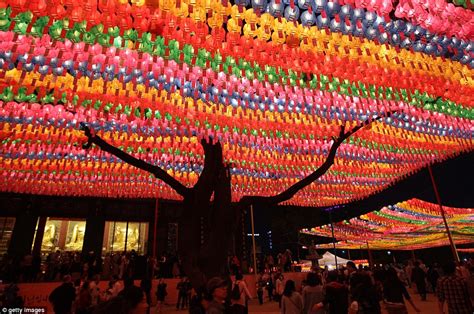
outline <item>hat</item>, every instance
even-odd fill
[[[226,281],[219,277],[214,277],[210,279],[207,284],[207,289],[209,294],[212,294],[216,288],[223,287],[227,286]]]

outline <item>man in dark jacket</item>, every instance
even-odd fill
[[[59,287],[55,288],[49,296],[49,301],[53,306],[54,313],[59,314],[67,314],[71,313],[72,304],[75,299],[75,289],[73,286],[70,275],[65,275],[63,279],[63,283]]]

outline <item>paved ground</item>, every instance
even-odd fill
[[[437,298],[432,294],[428,294],[427,301],[421,301],[419,296],[417,295],[411,290],[410,294],[415,303],[422,313],[432,314],[438,313]],[[274,302],[266,302],[262,305],[259,305],[257,300],[254,299],[249,302],[249,313],[276,314],[280,312],[278,308],[278,303]],[[175,305],[166,305],[161,313],[177,313],[186,314],[188,310],[181,310],[177,311],[175,308]],[[407,304],[409,314],[414,314],[416,313],[411,306],[412,305]],[[157,313],[156,311],[152,311],[153,314]],[[382,313],[386,313],[384,310]]]

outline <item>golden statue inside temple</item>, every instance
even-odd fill
[[[138,251],[139,237],[139,232],[138,227],[130,224],[128,227],[128,232],[127,238],[126,235],[126,228],[119,225],[116,226],[113,241],[111,247],[113,251],[125,251],[125,237],[127,241],[126,251],[134,250]]]
[[[65,244],[65,249],[69,251],[78,251],[82,250],[84,238],[85,230],[85,222],[79,222],[74,225],[72,234],[69,243]]]
[[[56,226],[53,222],[49,221],[46,224],[44,231],[41,248],[42,251],[52,251],[54,250],[56,246],[55,242],[56,234]]]

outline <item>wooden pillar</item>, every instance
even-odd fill
[[[105,249],[106,252],[110,252],[111,250],[109,243],[110,223],[105,223],[102,248]]]
[[[58,246],[60,249],[64,249],[66,244],[67,234],[68,230],[69,222],[68,220],[62,220],[61,223],[60,227],[59,236]]]
[[[128,237],[129,221],[126,222],[125,235],[125,241],[124,250],[126,253],[127,249]]]
[[[99,257],[102,253],[103,242],[103,238],[105,227],[105,219],[103,214],[103,210],[98,206],[95,208],[90,210],[88,216],[86,220],[86,226],[83,244],[82,253],[83,256],[87,256],[88,252],[93,251]]]
[[[153,242],[152,253],[153,257],[158,258],[157,253],[157,238],[158,220],[158,215],[159,203],[159,199],[157,198],[155,202],[154,220],[153,233]]]
[[[45,227],[46,225],[47,217],[43,216],[39,218],[38,225],[36,232],[35,240],[34,241],[32,254],[35,255],[40,255],[41,253],[41,247],[44,234]]]
[[[255,233],[254,226],[254,222],[253,205],[250,205],[251,224],[252,237],[253,255],[253,265],[255,278],[257,281],[257,276],[258,272],[257,267],[256,252]]]
[[[335,260],[335,266],[337,270],[338,268],[337,254],[336,247],[336,241],[334,233],[334,228],[333,224],[331,211],[329,211],[329,217],[331,226],[332,240],[334,254]]]
[[[8,250],[8,254],[13,256],[18,255],[23,255],[31,253],[32,246],[37,222],[38,220],[38,215],[33,212],[31,204],[26,204],[25,208],[21,211],[20,211],[16,217],[15,225],[13,229],[10,244]]]

